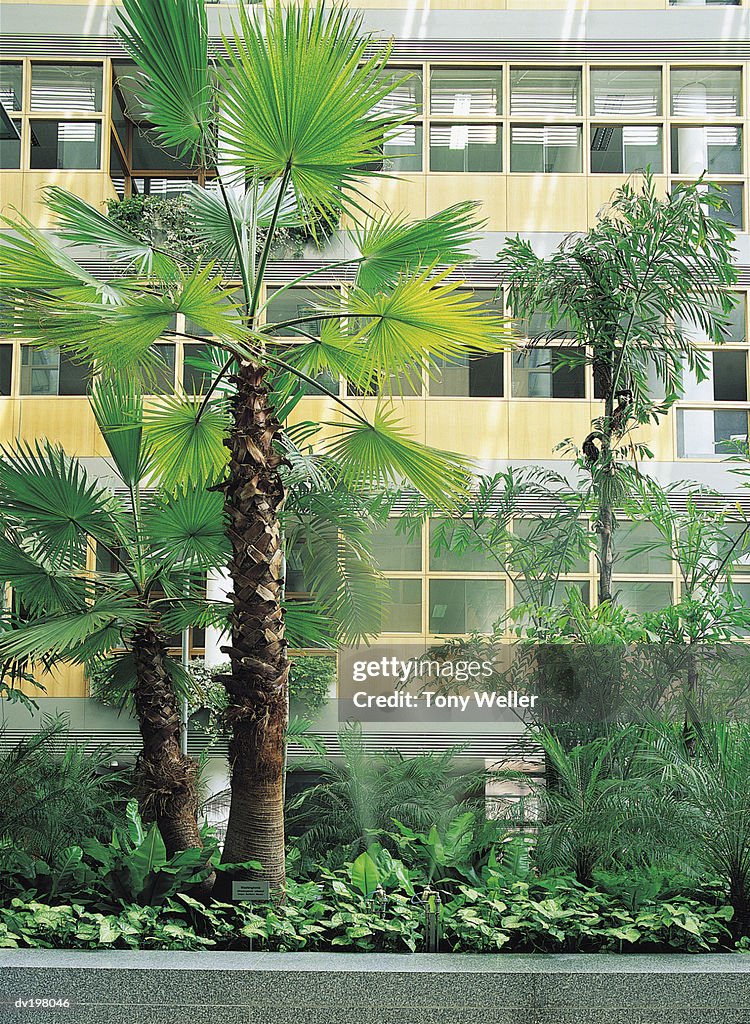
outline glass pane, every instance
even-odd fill
[[[579,173],[582,169],[582,128],[578,125],[512,125],[511,130],[511,172]]]
[[[709,119],[740,116],[741,112],[741,70],[737,68],[722,69],[716,68],[673,68],[671,70],[671,111],[674,116],[698,119]]]
[[[191,169],[191,163],[178,155],[179,151],[175,148],[156,144],[156,139],[155,135],[148,125],[139,125],[132,131],[132,167],[137,170],[150,171],[179,171]]]
[[[733,583],[731,588],[734,594],[746,605],[750,608],[750,583]],[[750,630],[746,629],[737,629],[737,635],[742,636],[746,636],[750,635]]]
[[[561,317],[555,320],[553,325],[551,314],[541,311],[536,311],[529,316],[518,319],[518,330],[524,337],[536,339],[544,337],[554,338],[575,337],[575,332],[570,321],[567,317]]]
[[[120,99],[120,93],[118,88],[113,88],[112,93],[112,104],[111,108],[112,122],[112,126],[117,134],[124,149],[127,147],[127,132],[129,121],[126,116],[124,107]]]
[[[585,394],[585,367],[582,363],[576,366],[566,365],[563,355],[558,348],[533,348],[514,352],[512,356],[512,397],[531,398],[583,398]],[[568,350],[568,356],[581,350]]]
[[[185,344],[183,350],[183,388],[187,394],[204,394],[208,387],[213,375],[209,367],[204,365],[210,358],[211,345]]]
[[[733,174],[742,173],[743,164],[742,153],[742,129],[737,125],[717,125],[713,126],[672,127],[671,132],[672,153],[671,162],[672,173],[689,174],[700,174],[705,170],[717,174]]]
[[[12,356],[13,350],[12,345],[2,344],[0,347],[0,396],[8,396],[11,394],[12,374]]]
[[[153,378],[148,384],[149,392],[155,394],[166,394],[174,392],[175,374],[175,344],[158,343],[152,346],[158,361],[153,370]]]
[[[502,113],[502,68],[479,67],[474,69],[466,68],[437,68],[432,70],[430,80],[430,114],[457,118],[468,116],[494,116]]]
[[[382,99],[373,107],[373,111],[380,113],[391,113],[403,116],[420,113],[422,109],[422,69],[404,68],[391,68],[381,76],[383,81],[393,86],[391,92]]]
[[[542,117],[567,117],[581,114],[581,69],[549,68],[511,69],[511,113],[523,116]]]
[[[748,419],[747,412],[740,410],[678,410],[677,419],[678,441],[678,458],[722,458],[736,451],[737,443],[747,443]]]
[[[590,605],[590,585],[588,581],[562,579],[552,586],[551,596],[547,590],[548,595],[546,607],[559,607],[565,603],[568,598],[568,591],[572,590],[577,591],[585,605]],[[539,585],[535,587],[529,587],[526,580],[518,579],[514,585],[513,590],[513,598],[514,606],[525,604],[535,605],[541,596]],[[513,626],[521,625],[525,626],[529,624],[530,615],[513,616]]]
[[[662,91],[661,68],[613,68],[611,69],[592,69],[590,73],[591,93],[591,114],[595,116],[631,118],[660,116],[662,112]]]
[[[423,129],[421,125],[406,124],[400,127],[387,137],[383,145],[383,153],[382,170],[397,171],[422,171]]]
[[[418,534],[413,537],[407,532],[397,532],[397,520],[389,520],[387,524],[374,530],[372,536],[372,550],[375,561],[382,571],[420,571],[422,566],[421,536]]]
[[[311,289],[294,287],[275,295],[276,289],[269,289],[269,299],[266,309],[266,323],[281,323],[313,314],[322,301],[333,302],[338,292],[334,289]],[[301,329],[316,337],[320,336],[321,320],[311,320],[299,325]],[[291,327],[283,327],[274,331],[275,336],[301,338]]]
[[[34,119],[30,121],[31,137],[31,169],[98,169],[100,164],[101,123],[84,121],[51,121]]]
[[[429,632],[433,634],[460,634],[472,632],[490,633],[495,622],[505,614],[505,585],[504,581],[484,580],[433,580],[430,584]]]
[[[98,112],[102,110],[102,66],[81,64],[57,65],[33,63],[32,68],[31,95],[31,110],[36,111],[50,111],[63,110],[91,112]]]
[[[20,391],[21,395],[57,395],[60,360],[59,349],[41,349],[30,346],[23,346],[21,350],[21,368]]]
[[[615,581],[613,585],[613,593],[617,602],[627,610],[639,614],[658,610],[670,606],[672,602],[672,584],[665,582],[637,582]]]
[[[692,371],[687,370],[683,371],[683,385],[685,398],[695,401],[708,402],[743,402],[747,400],[747,353],[739,350],[721,350],[709,354],[710,365],[707,379],[699,382]]]
[[[722,184],[721,186],[729,209],[710,209],[710,216],[724,221],[734,227],[741,230],[744,223],[743,209],[744,201],[744,186],[740,184]]]
[[[17,119],[9,119],[8,126],[0,125],[0,169],[19,169],[21,160],[21,121]]]
[[[2,62],[0,66],[0,102],[6,111],[20,111],[22,106],[22,93],[23,67],[20,62]]]
[[[422,629],[421,614],[421,580],[389,580],[390,596],[387,607],[383,609],[382,632],[421,633]]]
[[[617,571],[623,573],[659,575],[671,574],[672,564],[670,549],[655,526],[648,522],[630,523],[625,522],[620,524],[615,537],[615,547],[617,554]],[[645,547],[648,550],[638,550]]]
[[[433,123],[430,128],[430,170],[437,171],[490,173],[502,170],[501,126],[496,124],[480,125],[472,124],[456,125]]]
[[[467,356],[454,360],[440,360],[439,376],[430,379],[429,392],[432,397],[502,397],[504,392],[504,357],[502,353],[492,353],[484,356]]]
[[[433,545],[435,534],[439,520],[430,520],[430,553],[429,562],[431,571],[474,572],[496,573],[503,570],[502,552],[490,553],[485,550],[466,549],[462,551],[443,550],[439,553],[435,552]],[[450,535],[452,537],[454,531],[452,527]],[[500,555],[500,560],[493,555]],[[480,532],[484,532],[483,526]]]
[[[655,173],[661,173],[663,169],[662,148],[662,130],[660,125],[600,125],[591,127],[591,173],[627,173],[644,170],[648,167]]]
[[[741,0],[669,0],[669,4],[673,6],[699,7],[706,6],[741,6]]]
[[[63,396],[79,396],[86,395],[91,376],[91,368],[89,363],[74,360],[64,353],[60,353],[58,395]]]

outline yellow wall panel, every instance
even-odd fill
[[[49,672],[39,672],[34,676],[44,688],[43,692],[28,684],[18,687],[24,692],[31,696],[36,700],[42,700],[46,698],[79,698],[88,696],[88,685],[85,677],[83,665],[58,664]]]
[[[89,457],[104,453],[92,412],[86,398],[34,398],[26,397],[20,403],[19,437],[23,440],[32,440],[46,437],[59,443],[70,456]]]
[[[509,448],[512,458],[545,459],[560,459],[562,454],[553,450],[565,438],[571,438],[579,447],[591,429],[592,411],[591,404],[585,401],[543,400],[515,400],[510,408],[509,421]]]
[[[587,180],[582,176],[548,175],[510,175],[507,179],[507,231],[571,231],[587,229]]]
[[[409,399],[394,398],[386,407],[390,419],[392,413],[394,422],[398,428],[403,430],[411,439],[425,443],[425,401],[419,398]],[[349,404],[360,411],[372,423],[378,403],[377,399],[361,399],[357,400],[347,399]],[[342,412],[337,419],[347,419]]]
[[[674,413],[660,420],[658,424],[651,423],[638,427],[629,433],[628,438],[635,444],[645,444],[653,453],[655,461],[666,462],[674,461],[676,457],[674,433]]]
[[[294,425],[303,422],[311,422],[319,424],[328,424],[339,420],[340,407],[331,399],[310,396],[303,398],[298,404],[287,419],[288,425]],[[316,444],[327,437],[333,436],[337,432],[335,427],[323,426],[320,431],[315,437]]]
[[[75,194],[98,208],[103,208],[105,198],[114,196],[109,176],[99,171],[69,170],[24,171],[24,214],[39,228],[49,228],[54,226],[54,218],[43,202],[43,187],[50,185],[57,185]]]
[[[532,0],[505,0],[507,10],[578,10],[582,11],[595,10],[664,10],[667,5],[667,0]]]
[[[15,441],[18,431],[19,408],[20,403],[17,399],[5,398],[0,398],[0,443],[5,444]]]
[[[510,456],[508,441],[508,426],[509,404],[503,400],[474,398],[466,399],[455,398],[450,400],[434,399],[426,402],[426,443],[436,447],[481,459],[504,459]]]
[[[434,174],[427,177],[426,213],[431,215],[459,201],[476,200],[483,203],[479,215],[487,221],[486,230],[504,231],[506,227],[506,176],[498,174],[475,174],[457,175]]]
[[[367,199],[359,200],[367,211],[377,211],[386,208],[394,212],[407,214],[411,220],[425,217],[425,174],[401,174],[396,178],[374,179],[363,183],[363,191]],[[352,226],[349,217],[343,217],[343,226]]]
[[[24,172],[18,171],[1,171],[0,176],[0,212],[7,216],[13,216],[13,209],[23,212]]]

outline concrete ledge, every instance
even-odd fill
[[[178,952],[1,950],[0,955],[0,1018],[4,1024],[217,1024],[497,1024],[747,1024],[750,1020],[750,956],[727,954],[703,955],[428,955]],[[70,1010],[16,1008],[18,998],[69,998]]]

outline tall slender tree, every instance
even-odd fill
[[[630,435],[635,426],[660,419],[682,392],[683,373],[689,368],[702,381],[707,375],[706,355],[691,339],[697,327],[713,343],[723,342],[733,301],[727,290],[737,279],[732,262],[733,229],[717,215],[727,205],[718,188],[704,182],[676,185],[668,196],[659,196],[654,178],[647,173],[641,183],[627,183],[617,190],[595,226],[585,233],[568,236],[548,259],[536,256],[529,242],[518,237],[509,240],[499,256],[508,280],[511,311],[520,318],[540,310],[550,316],[550,332],[536,342],[559,338],[565,360],[592,365],[596,399],[603,403],[603,413],[593,422],[591,432],[574,447],[590,482],[598,538],[599,602],[611,601],[617,505],[626,493],[632,456],[649,458],[649,448]],[[656,397],[654,381],[660,382],[665,398]],[[560,329],[564,320],[572,334],[572,341]]]
[[[171,329],[172,315],[182,313],[210,335],[221,360],[212,388],[201,398],[179,395],[164,401],[152,416],[149,434],[161,480],[211,483],[223,493],[232,586],[229,699],[232,799],[224,856],[227,861],[259,860],[274,890],[284,886],[282,779],[288,660],[282,605],[283,559],[280,513],[284,500],[279,409],[274,407],[269,374],[282,369],[326,392],[313,378],[322,368],[346,378],[363,394],[381,393],[370,417],[365,403],[329,396],[340,416],[317,436],[350,489],[406,480],[429,498],[446,505],[469,484],[465,458],[427,448],[408,436],[389,397],[389,388],[436,371],[441,360],[500,349],[509,343],[506,322],[435,268],[467,261],[479,224],[473,204],[459,204],[420,223],[386,212],[366,214],[361,181],[380,175],[383,142],[410,114],[382,111],[394,83],[384,72],[390,50],[361,32],[361,16],[337,8],[268,6],[251,14],[243,7],[222,52],[210,55],[206,10],[201,0],[125,0],[120,37],[137,65],[136,86],[158,142],[172,147],[192,166],[215,174],[216,188],[193,193],[193,222],[217,263],[192,267],[140,241],[82,201],[57,189],[49,194],[61,242],[100,246],[125,274],[104,282],[94,279],[52,240],[24,222],[9,224],[0,244],[11,334],[130,372],[149,368],[153,343]],[[261,297],[275,231],[291,220],[311,227],[343,215],[357,225],[348,232],[358,255],[329,265],[328,273],[349,271],[351,283],[343,293],[281,323],[270,322],[271,308]],[[272,337],[290,331],[300,340],[290,356],[274,351]],[[221,271],[241,284],[240,290],[226,288]],[[319,338],[311,332],[314,323],[324,324]],[[304,273],[294,283],[310,284]]]

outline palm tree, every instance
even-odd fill
[[[697,327],[715,344],[724,341],[733,300],[727,290],[738,279],[732,263],[733,229],[713,214],[727,206],[720,190],[704,182],[676,185],[666,198],[659,197],[653,176],[647,173],[640,187],[629,183],[619,188],[593,228],[584,234],[568,236],[548,259],[536,256],[529,242],[517,237],[509,240],[499,255],[509,279],[509,303],[514,314],[522,318],[540,310],[549,316],[551,332],[537,340],[567,338],[562,344],[563,361],[572,364],[589,363],[593,370],[596,398],[604,402],[603,415],[593,422],[591,433],[574,448],[589,479],[599,545],[599,603],[612,600],[615,509],[638,475],[629,471],[630,457],[647,458],[651,455],[646,445],[632,443],[631,428],[662,417],[682,391],[682,373],[686,366],[701,380],[707,378],[706,356],[691,339],[690,329]],[[655,396],[654,376],[663,387],[665,399]]]
[[[182,313],[212,337],[220,369],[207,396],[167,399],[153,415],[149,433],[163,481],[213,482],[223,492],[232,592],[228,717],[231,723],[232,801],[224,856],[227,861],[259,860],[274,890],[284,886],[282,778],[288,659],[282,603],[283,549],[280,513],[285,497],[278,440],[282,415],[271,399],[269,373],[282,368],[325,393],[312,376],[325,368],[367,394],[382,393],[370,418],[361,404],[330,395],[340,410],[339,420],[318,435],[349,489],[405,481],[444,506],[467,487],[467,460],[429,449],[409,437],[388,399],[392,379],[410,382],[437,371],[440,361],[507,345],[506,323],[434,269],[468,260],[479,223],[474,205],[463,203],[416,224],[389,213],[366,214],[360,190],[362,179],[381,174],[383,140],[409,118],[409,112],[382,112],[393,85],[383,73],[390,51],[360,31],[361,16],[335,8],[267,6],[262,18],[241,8],[224,52],[210,56],[206,11],[202,0],[125,0],[120,36],[138,67],[139,98],[159,142],[176,150],[193,167],[216,174],[217,188],[193,192],[192,222],[217,264],[189,266],[135,238],[81,200],[55,188],[49,195],[61,242],[99,246],[127,275],[104,282],[93,278],[52,240],[24,222],[12,223],[0,242],[9,334],[44,345],[53,345],[113,369],[145,370],[153,363],[152,344],[169,330],[174,313]],[[348,232],[359,255],[328,265],[353,278],[344,295],[321,300],[313,310],[274,324],[262,297],[267,264],[277,230],[291,221],[315,231],[344,212],[357,225]],[[271,340],[283,330],[300,339],[290,358],[274,351]],[[222,271],[242,284],[239,293],[223,285]],[[293,284],[310,283],[304,273]],[[228,402],[220,385],[229,383]]]
[[[224,564],[228,547],[223,529],[221,496],[201,488],[170,490],[157,486],[147,501],[140,491],[153,469],[153,452],[144,435],[142,398],[132,384],[111,380],[96,383],[89,401],[110,454],[110,467],[120,486],[115,490],[90,481],[82,464],[49,442],[3,449],[0,464],[0,570],[25,608],[25,620],[0,635],[1,657],[47,663],[58,660],[92,665],[115,649],[122,650],[111,662],[111,680],[120,692],[131,693],[143,743],[136,770],[137,791],[144,816],[155,819],[169,852],[202,845],[197,820],[197,763],[181,753],[179,692],[190,679],[168,652],[168,636],[192,625],[203,625],[220,613],[199,596],[204,589],[206,569]]]

